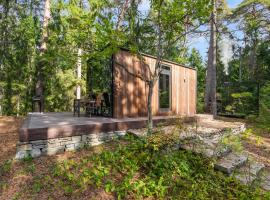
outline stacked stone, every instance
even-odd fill
[[[42,140],[38,140],[27,142],[19,142],[17,145],[17,152],[15,158],[18,159],[22,159],[30,156],[33,157],[38,157],[42,155],[52,155],[57,153],[61,153],[67,151],[73,151],[81,148],[85,146],[94,146],[104,143],[102,142],[107,142],[119,137],[126,135],[126,131],[115,131],[113,132],[93,134],[85,134],[78,136],[65,137],[61,138]]]

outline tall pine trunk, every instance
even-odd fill
[[[212,0],[213,6],[213,10],[211,15],[210,26],[210,42],[208,54],[207,70],[206,81],[205,95],[204,102],[205,112],[213,114],[214,118],[217,116],[217,112],[216,93],[216,84],[217,80],[216,73],[216,69],[217,49],[217,43],[216,36],[217,32],[216,27],[217,22],[216,13],[216,4],[215,0]]]
[[[40,49],[40,55],[42,58],[42,56],[47,49],[48,32],[47,28],[49,23],[50,17],[50,0],[46,0],[44,6],[44,16],[42,28],[42,33]],[[43,84],[44,78],[43,71],[44,63],[41,58],[41,60],[37,63],[36,69],[37,71],[37,80],[35,88],[35,92],[36,96],[43,96],[44,88],[44,82]]]

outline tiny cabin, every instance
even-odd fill
[[[112,99],[112,116],[115,118],[126,118],[143,117],[147,116],[147,110],[148,88],[147,82],[144,80],[149,80],[150,73],[154,71],[156,61],[156,57],[145,54],[136,55],[127,50],[122,49],[117,53],[113,55],[112,62],[112,70],[113,84],[112,88],[113,92]],[[197,76],[197,72],[195,68],[189,67],[167,60],[162,60],[162,70],[158,79],[154,85],[152,99],[152,108],[154,116],[174,115],[187,116],[194,116],[196,112],[196,96]]]

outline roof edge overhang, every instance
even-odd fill
[[[166,62],[172,64],[182,67],[190,69],[197,71],[197,69],[193,67],[184,65],[176,62],[164,59],[162,59],[162,62]],[[149,58],[157,59],[157,57],[152,55],[140,52],[139,52],[142,56],[151,57]],[[120,47],[120,50],[125,51],[132,53],[132,51],[126,48],[122,47]]]

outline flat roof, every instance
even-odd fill
[[[165,62],[176,65],[190,69],[197,71],[197,69],[193,67],[184,65],[176,62],[164,59],[162,59],[162,62]],[[152,58],[157,59],[157,57],[152,55],[140,52],[141,55]],[[120,48],[120,50],[125,51],[129,51],[127,52],[133,53],[128,49],[124,48]]]

